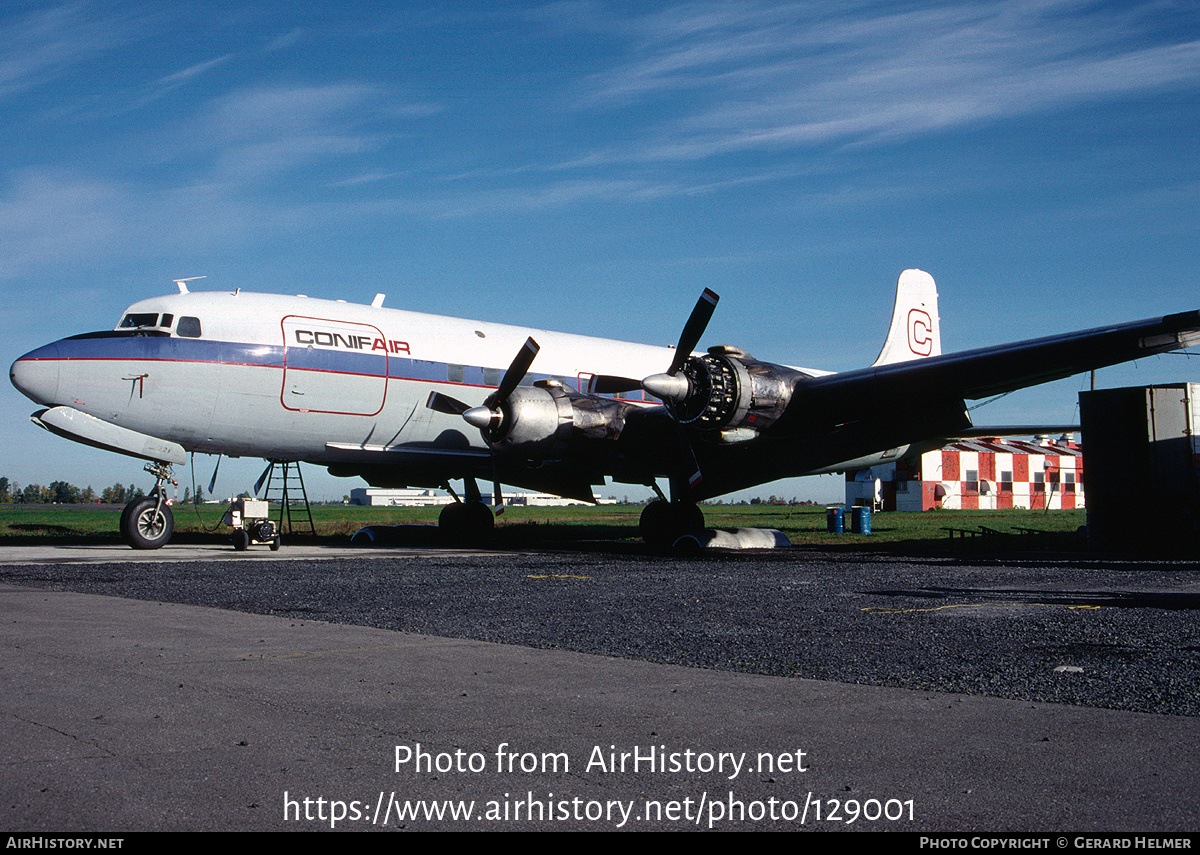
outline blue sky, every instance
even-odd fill
[[[390,305],[656,343],[672,343],[702,287],[723,297],[704,344],[736,343],[762,359],[839,371],[868,364],[883,340],[898,272],[920,266],[938,280],[945,349],[961,349],[1199,307],[1200,9],[1187,2],[792,3],[212,3],[172,2],[4,3],[0,11],[0,307],[8,359],[63,335],[113,326],[126,304],[173,289],[172,278],[207,275],[196,287],[280,291],[366,302],[383,290]],[[33,404],[5,386],[0,473],[20,483],[149,484],[136,461],[59,441],[27,423]],[[1014,395],[974,412],[979,423],[1073,420],[1081,378]],[[1169,355],[1100,373],[1105,386],[1200,379],[1200,362]],[[826,500],[840,495],[837,479],[758,490]],[[261,466],[223,466],[219,491],[247,487]],[[319,480],[321,495],[342,495],[358,482]],[[196,480],[207,482],[212,462],[202,458]]]

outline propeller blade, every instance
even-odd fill
[[[490,402],[504,401],[508,398],[527,373],[540,348],[534,339],[530,337],[526,341],[506,371],[496,392],[488,398]]]
[[[709,289],[705,289],[688,319],[684,327],[671,365],[666,373],[675,375],[682,366],[684,362],[696,347],[714,313],[719,297],[716,293]]]
[[[461,415],[471,408],[466,404],[452,397],[434,391],[429,394],[426,405],[428,408],[438,412],[451,415]]]
[[[630,378],[607,375],[594,375],[589,379],[588,393],[593,395],[618,394],[636,390],[641,387],[641,381]]]
[[[221,455],[218,455],[214,470],[208,486],[208,493],[210,498],[214,492],[215,484],[221,460]]]
[[[495,456],[493,453],[492,458],[493,491],[492,498],[493,511],[494,515],[498,516],[504,512],[504,504]]]
[[[255,483],[253,493],[256,497],[257,496],[263,484],[272,470],[274,462],[269,460],[266,467]]]
[[[676,419],[675,424],[679,440],[678,451],[678,465],[681,471],[686,473],[688,490],[693,489],[704,479],[694,451],[681,423]]]

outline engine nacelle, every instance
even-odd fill
[[[619,401],[582,395],[553,380],[542,380],[529,387],[518,387],[499,405],[501,418],[481,431],[487,444],[498,452],[515,454],[532,459],[550,460],[562,457],[573,438],[602,439],[616,439],[624,428],[625,415],[633,405]]]
[[[688,382],[688,393],[674,404],[675,412],[681,423],[699,430],[719,432],[722,440],[739,441],[753,437],[773,424],[783,413],[790,401],[796,381],[805,376],[802,372],[775,364],[760,362],[735,346],[712,347],[705,355],[689,357],[681,369]]]

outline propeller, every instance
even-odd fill
[[[528,372],[541,347],[529,336],[506,370],[497,389],[487,397],[482,405],[474,407],[452,397],[435,391],[430,394],[426,404],[428,408],[440,413],[460,416],[471,425],[481,430],[488,439],[498,438],[505,419],[504,405]],[[498,510],[503,508],[495,451],[491,456],[493,479],[493,504]]]
[[[504,422],[504,412],[502,407],[527,373],[540,348],[533,338],[529,337],[517,354],[503,376],[497,390],[487,397],[482,406],[471,408],[460,414],[468,423],[495,436]]]
[[[457,399],[435,391],[431,392],[426,404],[429,409],[445,414],[462,416],[469,424],[489,434],[495,435],[503,423],[505,417],[503,406],[527,373],[540,348],[533,338],[529,337],[506,370],[497,389],[487,397],[481,406],[472,407]]]
[[[699,342],[715,310],[720,297],[710,289],[705,289],[684,326],[671,363],[665,373],[652,375],[641,380],[608,375],[597,375],[592,377],[589,383],[589,391],[593,394],[616,394],[641,389],[664,401],[677,402],[685,398],[690,390],[689,382],[681,372],[682,367]]]
[[[598,394],[627,392],[640,388],[663,401],[673,421],[678,439],[678,469],[685,477],[688,488],[692,488],[703,479],[697,458],[677,413],[676,405],[684,400],[691,391],[691,383],[681,370],[698,344],[715,310],[720,297],[710,289],[705,289],[684,325],[670,365],[665,373],[655,374],[638,381],[627,378],[603,375],[594,376],[589,383],[589,393]]]

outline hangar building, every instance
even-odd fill
[[[852,473],[846,475],[846,506],[867,505],[881,511],[923,511],[937,508],[954,509],[1068,509],[1084,507],[1082,449],[1071,434],[1055,440],[1042,436],[1031,441],[1006,438],[985,438],[961,440],[930,452]]]

